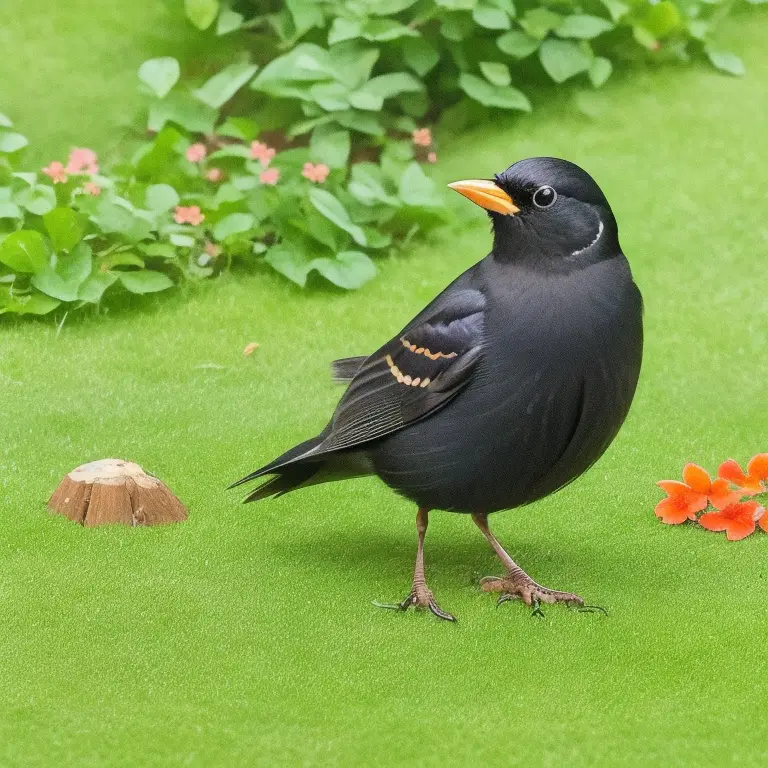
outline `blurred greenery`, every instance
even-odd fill
[[[438,161],[434,139],[426,124],[437,123],[445,137],[513,111],[526,112],[552,98],[551,84],[576,83],[574,107],[599,120],[600,93],[618,65],[688,61],[706,55],[714,66],[731,75],[744,75],[744,63],[718,36],[719,25],[735,7],[735,0],[602,1],[578,8],[565,1],[543,6],[506,0],[295,0],[263,3],[193,0],[141,6],[114,15],[81,0],[47,15],[33,2],[3,31],[9,56],[20,53],[0,98],[8,101],[12,115],[0,114],[0,314],[40,315],[98,308],[121,292],[154,293],[216,275],[236,264],[249,269],[273,269],[300,286],[317,285],[317,276],[343,289],[358,289],[377,274],[376,260],[402,250],[446,220],[445,200],[423,168]],[[78,107],[76,129],[98,104],[101,118],[107,101],[120,111],[113,124],[124,127],[121,147],[73,148],[66,163],[54,154],[39,174],[26,164],[27,136],[14,125],[32,104],[33,126],[63,124],[60,100],[46,90],[36,102],[34,83],[49,84],[52,69],[63,70],[69,49],[78,55],[71,88],[58,91]],[[113,79],[114,62],[139,26],[150,24],[144,45],[163,43],[163,55],[143,60],[137,69],[144,118],[135,122],[136,94],[120,99],[125,68]],[[140,41],[119,61],[136,67]],[[85,129],[71,144],[86,144],[92,133]],[[33,243],[36,259],[18,256]],[[39,34],[38,16],[45,19],[47,36]],[[97,40],[118,40],[118,45],[98,45]]]
[[[322,289],[306,295],[275,275],[224,274],[219,280],[166,297],[131,297],[112,305],[108,318],[70,317],[59,330],[48,320],[3,324],[0,354],[4,441],[0,449],[0,612],[0,763],[7,766],[454,765],[762,765],[766,746],[761,706],[767,695],[764,534],[734,544],[693,526],[665,527],[653,516],[657,479],[676,476],[689,459],[712,469],[727,455],[742,461],[762,449],[768,427],[761,362],[766,346],[766,298],[759,263],[768,243],[765,219],[768,143],[760,116],[768,111],[765,10],[728,23],[723,42],[742,51],[749,75],[727,80],[704,65],[642,72],[587,104],[600,120],[588,119],[562,93],[531,115],[469,129],[440,155],[438,181],[492,174],[521,157],[546,154],[571,158],[596,176],[617,214],[623,243],[645,297],[647,344],[641,387],[628,422],[604,459],[580,481],[536,505],[494,517],[495,530],[519,562],[541,583],[578,592],[610,610],[608,618],[549,607],[542,622],[514,603],[498,608],[475,585],[499,566],[465,517],[434,513],[427,542],[427,571],[441,604],[460,618],[454,627],[424,615],[380,612],[369,601],[401,599],[409,587],[415,542],[412,508],[373,480],[323,486],[243,509],[225,484],[320,428],[339,394],[327,374],[331,358],[370,351],[397,330],[453,277],[488,252],[487,224],[479,211],[472,227],[449,232],[381,264],[381,278],[351,295]],[[46,513],[42,504],[63,474],[79,463],[107,456],[124,456],[160,476],[191,508],[188,522],[162,529],[83,529]],[[248,358],[240,352],[252,340],[262,345]],[[69,91],[66,68],[54,90]],[[63,123],[76,105],[62,104]]]

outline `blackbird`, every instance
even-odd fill
[[[456,181],[449,186],[489,212],[494,244],[488,255],[457,278],[393,338],[370,355],[335,361],[335,377],[349,384],[324,430],[233,485],[272,475],[246,497],[248,503],[315,484],[374,474],[417,506],[418,547],[411,592],[396,608],[427,607],[439,618],[455,620],[439,607],[425,580],[423,546],[431,509],[469,514],[507,570],[504,576],[482,579],[482,590],[502,592],[499,601],[518,599],[537,610],[541,602],[584,605],[578,594],[549,589],[535,582],[510,557],[489,529],[488,514],[532,503],[565,486],[589,468],[609,446],[627,415],[637,384],[642,359],[642,299],[620,246],[616,219],[599,186],[583,169],[563,159],[540,157],[519,161],[492,179]]]

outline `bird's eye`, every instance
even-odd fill
[[[545,185],[536,190],[533,196],[533,201],[535,206],[541,208],[549,208],[554,204],[557,198],[557,193],[551,186]]]

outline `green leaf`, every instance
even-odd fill
[[[589,77],[593,87],[598,88],[602,86],[609,78],[613,70],[612,64],[607,58],[601,57],[596,57],[592,62],[589,71]]]
[[[358,20],[347,19],[343,17],[336,17],[333,22],[329,31],[328,38],[328,45],[331,46],[337,43],[359,37],[362,31],[362,23]]]
[[[309,268],[315,270],[332,283],[342,288],[351,290],[359,288],[374,277],[377,272],[376,266],[366,254],[358,251],[345,251],[336,255],[336,259],[322,258],[315,259],[310,262]]]
[[[193,98],[190,94],[179,92],[172,92],[164,99],[153,103],[150,107],[148,125],[149,130],[158,132],[169,122],[174,123],[193,133],[209,134],[213,132],[215,122],[218,116],[217,110]]]
[[[255,219],[252,214],[244,213],[233,213],[221,219],[215,226],[213,233],[217,240],[221,241],[233,235],[245,233],[254,228],[255,224]]]
[[[310,268],[309,264],[297,250],[283,246],[278,245],[273,247],[268,250],[265,256],[265,262],[281,274],[300,286],[304,287],[306,283],[306,279]]]
[[[600,0],[609,12],[614,23],[617,22],[627,14],[630,10],[630,6],[619,0]]]
[[[51,210],[43,215],[43,221],[52,243],[55,251],[70,250],[82,240],[87,228],[87,217],[69,208],[60,207]]]
[[[307,43],[301,43],[284,55],[270,61],[259,73],[251,83],[251,88],[268,93],[277,93],[287,84],[295,85],[316,81],[322,81],[332,79],[333,65],[329,52],[315,44]]]
[[[245,141],[252,141],[259,134],[259,127],[255,122],[247,118],[239,117],[229,117],[225,122],[216,129],[216,135],[226,136],[239,139]]]
[[[409,8],[415,4],[418,0],[367,0],[366,4],[370,13],[385,16],[393,15]]]
[[[403,72],[395,72],[372,78],[359,89],[350,95],[349,100],[352,105],[360,109],[376,111],[381,109],[384,100],[406,92],[418,92],[423,89],[423,85],[409,73]]]
[[[559,14],[552,12],[546,8],[540,7],[527,11],[519,22],[523,29],[532,37],[543,41],[547,34],[561,23],[563,17]]]
[[[85,243],[80,243],[71,253],[59,257],[55,269],[48,266],[35,274],[32,278],[32,285],[47,295],[65,302],[74,301],[78,298],[80,286],[90,275],[92,267],[92,255],[91,248]]]
[[[446,14],[442,17],[440,31],[442,36],[449,40],[456,42],[460,42],[472,34],[475,28],[470,14],[459,13]]]
[[[0,219],[11,218],[21,218],[22,212],[20,208],[15,203],[3,202],[0,205]]]
[[[496,44],[501,51],[517,59],[522,59],[528,56],[537,50],[540,44],[540,41],[519,30],[512,30],[497,38]]]
[[[133,212],[111,200],[105,199],[98,204],[96,213],[93,217],[94,222],[106,233],[116,233],[122,235],[127,240],[134,243],[149,237],[153,228],[151,223],[145,219],[135,216]]]
[[[378,118],[370,113],[361,112],[356,110],[350,110],[343,112],[336,113],[336,118],[339,124],[352,130],[375,136],[380,136],[384,135],[385,131]]]
[[[405,37],[419,37],[419,32],[394,20],[386,19],[373,19],[365,22],[362,27],[360,35],[365,39],[372,42],[385,42]]]
[[[525,111],[531,111],[530,102],[522,92],[511,86],[495,86],[476,76],[468,73],[462,73],[459,78],[460,88],[471,98],[486,106]]]
[[[19,230],[12,233],[5,238],[0,245],[0,261],[15,271],[25,273],[34,273],[42,270],[49,266],[52,252],[49,244],[39,232],[31,230]]]
[[[42,216],[52,210],[56,207],[56,194],[53,188],[45,185],[37,185],[22,190],[16,197],[17,203],[31,213]]]
[[[47,314],[58,307],[61,302],[37,291],[26,296],[14,296],[12,301],[4,305],[0,304],[0,313],[9,312],[20,314],[26,314],[43,315]]]
[[[163,273],[151,270],[139,270],[141,271],[123,272],[119,273],[119,278],[123,285],[129,292],[137,294],[144,294],[158,292],[173,287],[173,283],[169,277]]]
[[[176,232],[169,235],[170,243],[178,247],[191,248],[195,246],[196,242],[195,238],[189,235]]]
[[[472,10],[472,17],[476,24],[484,28],[497,30],[501,29],[506,30],[510,28],[511,22],[507,13],[503,10],[490,4],[482,2]]]
[[[242,27],[244,20],[243,15],[229,8],[222,8],[219,14],[217,22],[216,31],[217,36],[223,36],[232,32],[236,31]]]
[[[193,91],[196,98],[200,101],[215,109],[219,108],[233,97],[237,91],[249,81],[257,71],[258,66],[243,62],[230,65],[212,77],[201,87]]]
[[[215,20],[219,10],[219,0],[184,0],[185,13],[189,19],[198,29],[203,30],[207,29]]]
[[[292,16],[295,28],[294,37],[300,37],[313,27],[323,27],[325,20],[323,9],[315,0],[286,0],[286,5]]]
[[[9,128],[13,125],[12,121],[4,114],[0,112],[0,127]]]
[[[389,194],[385,188],[380,167],[373,163],[353,163],[351,170],[351,178],[348,188],[351,195],[366,206],[372,206],[382,203],[389,206],[398,206],[400,203],[397,197]]]
[[[403,57],[407,66],[422,77],[434,68],[439,61],[440,57],[439,53],[431,43],[421,37],[402,40],[402,47]]]
[[[426,207],[441,207],[444,203],[443,198],[439,195],[435,183],[424,172],[420,164],[412,161],[407,167],[400,179],[398,193],[401,200],[407,205]]]
[[[635,25],[632,27],[633,33],[633,38],[642,46],[651,51],[657,51],[659,48],[659,44],[655,36],[651,32],[641,25]]]
[[[144,61],[138,71],[139,78],[158,98],[164,98],[178,81],[180,76],[180,64],[174,57],[162,57]]]
[[[309,191],[309,197],[312,204],[318,211],[338,227],[350,234],[355,242],[363,246],[368,245],[363,229],[353,223],[342,203],[330,192],[313,186]]]
[[[349,96],[349,89],[341,83],[333,82],[323,82],[315,84],[310,88],[309,93],[312,99],[323,109],[327,111],[339,111],[348,109],[350,105]]]
[[[328,125],[322,125],[314,129],[310,139],[310,155],[315,162],[323,162],[331,168],[338,168],[345,167],[350,153],[351,140],[349,131]]]
[[[135,253],[128,251],[114,251],[101,259],[100,265],[100,269],[111,270],[117,267],[126,266],[134,266],[143,269],[146,263]]]
[[[28,145],[28,139],[20,133],[10,132],[0,132],[0,153],[5,153],[9,154],[17,151]]]
[[[592,62],[591,57],[575,42],[562,40],[548,39],[543,42],[539,51],[540,60],[547,74],[557,83],[561,83],[576,75],[589,69]]]
[[[89,303],[98,303],[101,299],[105,291],[118,279],[118,275],[113,273],[97,271],[88,277],[81,285],[78,292],[77,299]]]
[[[331,73],[334,79],[351,90],[356,89],[369,79],[372,69],[379,57],[379,49],[367,47],[356,41],[349,41],[334,46],[328,51]]]
[[[437,5],[450,10],[472,10],[476,4],[476,0],[435,0],[436,5]]]
[[[581,14],[573,14],[565,18],[554,30],[556,35],[563,38],[592,39],[613,28],[613,24],[609,21],[597,16]]]
[[[670,0],[661,0],[661,2],[648,6],[647,10],[641,19],[641,25],[657,38],[662,38],[681,28],[683,20],[680,12],[674,2]]]
[[[180,201],[179,195],[173,187],[167,184],[156,184],[147,187],[145,195],[145,202],[146,208],[157,213],[163,213],[178,205]]]
[[[730,52],[723,51],[719,51],[707,46],[705,50],[710,62],[718,69],[735,76],[743,76],[746,72],[743,61],[736,55]]]
[[[490,83],[499,86],[508,86],[511,82],[511,75],[509,69],[505,64],[497,62],[480,62],[479,66],[483,74]]]

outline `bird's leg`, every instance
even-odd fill
[[[455,617],[441,609],[436,603],[432,592],[427,586],[425,576],[423,550],[424,540],[428,525],[428,517],[429,509],[419,507],[416,518],[416,524],[418,536],[418,546],[411,592],[401,603],[392,605],[376,603],[379,607],[392,608],[405,611],[411,606],[428,608],[436,616],[447,621],[456,621]]]
[[[515,599],[521,599],[526,605],[534,607],[534,615],[542,615],[538,604],[560,602],[580,606],[584,604],[583,599],[576,594],[552,590],[540,585],[533,580],[516,564],[491,532],[488,525],[487,514],[476,513],[471,516],[474,522],[488,541],[498,557],[507,570],[507,575],[503,577],[487,577],[481,580],[481,588],[485,591],[501,592],[499,603]]]

